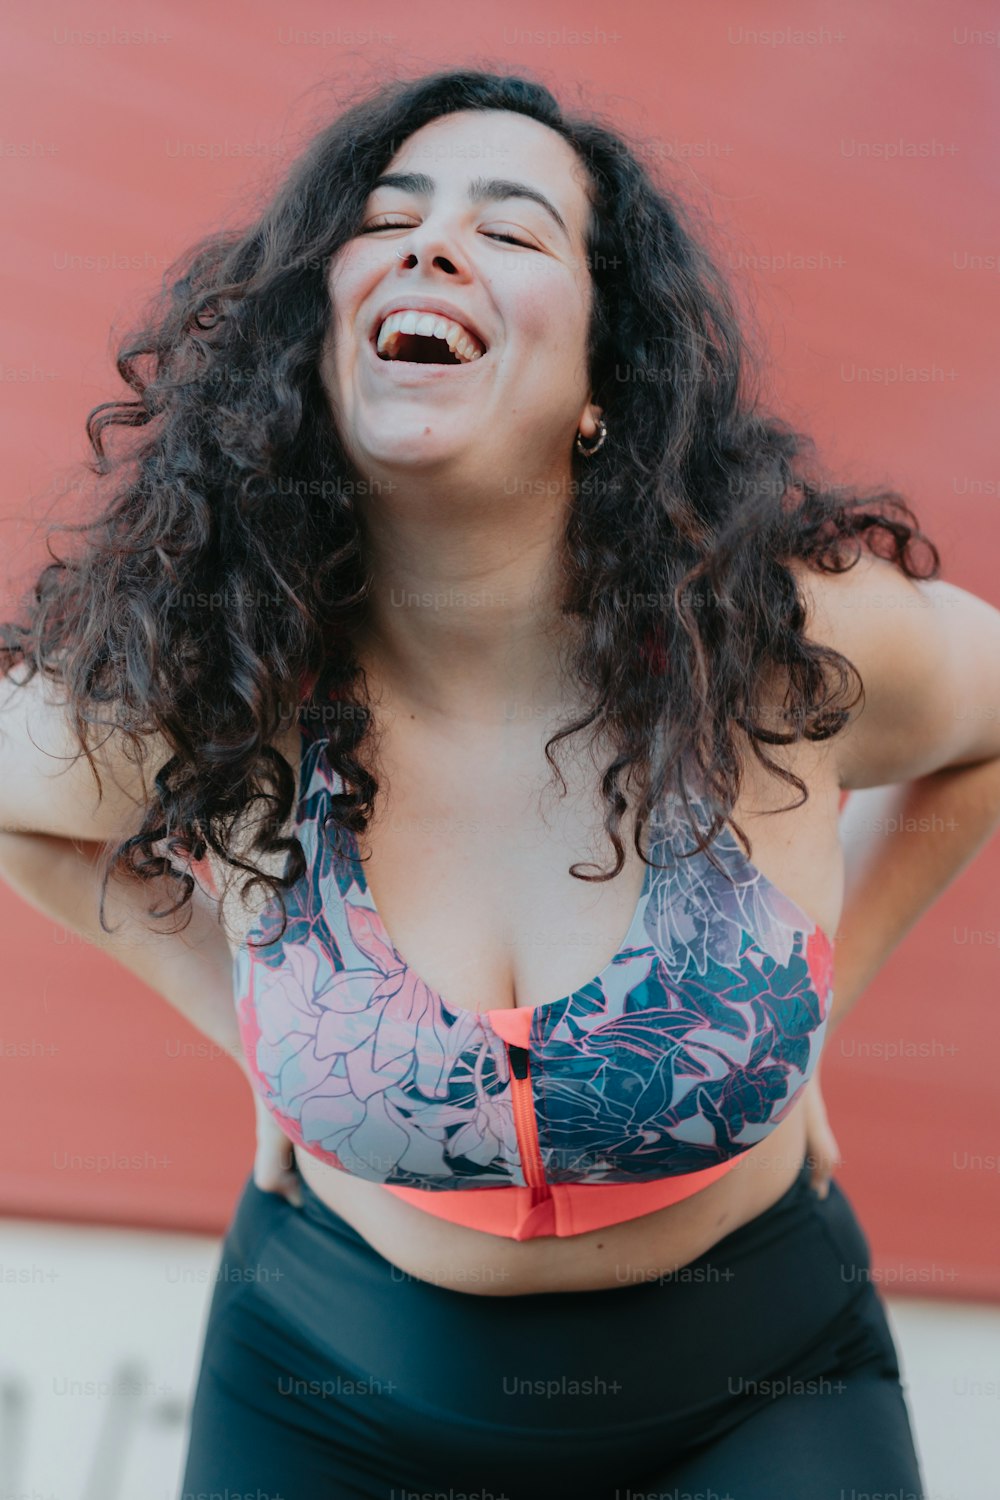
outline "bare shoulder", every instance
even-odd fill
[[[163,734],[149,731],[134,739],[113,726],[111,709],[101,711],[107,722],[88,729],[87,739],[93,770],[78,738],[63,688],[38,672],[29,679],[22,666],[0,677],[0,831],[37,832],[100,842],[126,837],[135,830],[156,795],[155,778],[176,754]],[[295,719],[272,738],[271,745],[287,760],[297,780],[299,767],[299,726]]]
[[[831,741],[842,788],[860,788],[908,781],[951,765],[971,763],[1000,755],[1000,611],[977,595],[940,579],[915,581],[894,564],[864,552],[852,568],[841,574],[824,573],[797,559],[790,565],[806,612],[806,637],[843,654],[860,675],[863,691],[846,728]]]
[[[144,733],[136,742],[109,723],[87,732],[93,770],[80,744],[63,688],[38,672],[28,680],[23,666],[0,678],[0,835],[38,833],[103,844],[120,842],[136,832],[156,798],[155,777],[174,756],[173,748],[159,732]],[[266,887],[242,896],[246,876],[208,850],[202,861],[185,863],[160,840],[152,849],[170,860],[176,872],[194,875],[198,897],[221,913],[231,947],[246,933],[267,897]],[[270,874],[283,874],[284,855],[261,855],[252,848],[259,807],[250,806],[230,830],[228,851]],[[269,741],[292,768],[296,789],[288,830],[293,826],[299,786],[300,728],[295,718]]]
[[[155,776],[174,753],[162,737],[151,733],[135,743],[110,722],[87,731],[93,769],[77,737],[65,696],[60,686],[38,672],[29,680],[22,666],[0,678],[0,827],[9,832],[37,832],[100,842],[132,833],[155,788]]]

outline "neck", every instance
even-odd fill
[[[567,704],[577,705],[579,697],[565,677],[566,650],[579,635],[579,623],[562,614],[562,542],[568,492],[528,493],[522,483],[519,492],[476,502],[425,504],[419,496],[402,497],[398,486],[366,505],[364,519],[367,564],[372,583],[365,625],[358,643],[358,656],[365,670],[421,717],[490,725],[565,713]]]

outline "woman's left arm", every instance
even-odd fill
[[[876,799],[861,797],[852,811],[849,803],[841,824],[847,867],[844,909],[836,936],[834,956],[834,993],[827,1033],[841,1023],[880,968],[916,922],[1000,828],[1000,755],[989,759],[946,767],[887,790]]]
[[[844,906],[835,937],[834,993],[827,1034],[844,1020],[876,973],[917,921],[1000,828],[1000,612],[982,599],[942,580],[910,580],[891,564],[868,555],[842,576],[798,572],[809,620],[807,635],[843,653],[858,668],[866,692],[848,727],[831,741],[841,789],[880,789],[850,799],[840,822],[846,869]],[[817,1185],[824,1183],[839,1160],[817,1077],[807,1094],[809,1149]]]

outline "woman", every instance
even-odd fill
[[[950,713],[953,697],[997,694],[1000,639],[998,612],[932,577],[939,560],[896,495],[844,498],[795,471],[803,440],[758,412],[745,389],[746,353],[724,285],[679,213],[611,130],[564,114],[546,89],[518,78],[463,71],[385,85],[318,135],[253,228],[205,241],[173,280],[171,300],[118,361],[137,398],[91,414],[95,451],[107,426],[148,428],[142,446],[101,460],[114,491],[77,566],[46,570],[26,626],[8,628],[7,756],[13,776],[2,855],[5,876],[41,907],[96,931],[94,858],[84,896],[78,837],[108,846],[100,883],[136,921],[152,921],[139,876],[190,919],[182,931],[119,955],[239,1058],[258,1104],[258,1159],[228,1230],[202,1351],[183,1491],[387,1497],[407,1491],[589,1497],[642,1493],[825,1497],[866,1490],[918,1495],[921,1484],[894,1347],[861,1228],[838,1184],[816,1069],[837,992],[838,1021],[911,923],[989,835],[1000,814],[1000,739],[991,719]],[[889,866],[883,849],[846,910],[837,814],[844,790],[912,779],[911,805],[967,811],[957,839]],[[97,814],[42,781],[42,755],[56,745],[67,708],[80,744],[95,721],[115,726],[95,755],[108,790]],[[66,706],[47,706],[18,664],[65,684]]]

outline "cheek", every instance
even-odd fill
[[[586,346],[588,323],[588,306],[585,293],[562,277],[525,276],[518,286],[510,289],[511,326],[515,328],[527,345],[544,350],[547,357],[577,358]]]
[[[378,268],[371,265],[369,257],[355,251],[354,246],[347,246],[329,268],[326,281],[327,293],[332,307],[331,328],[339,338],[356,323],[360,306],[376,278]]]
[[[574,407],[585,397],[589,378],[587,367],[587,308],[580,303],[579,295],[561,286],[534,290],[519,302],[516,321],[526,360],[537,372],[539,385],[545,386],[549,403]]]

